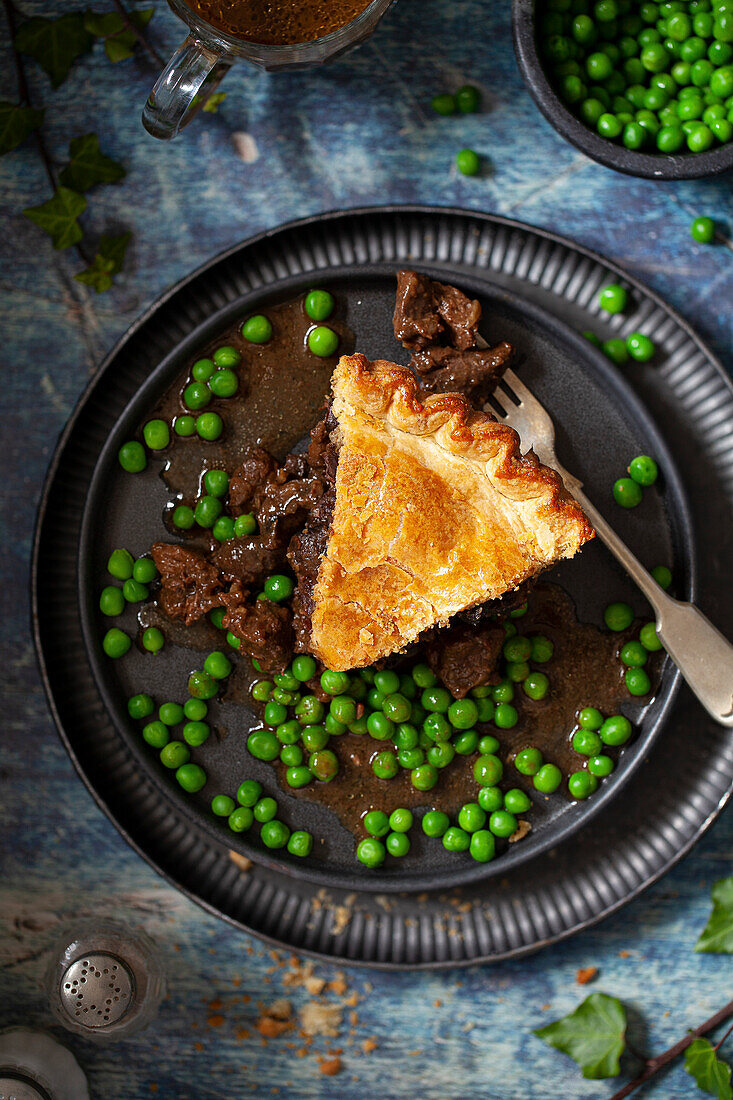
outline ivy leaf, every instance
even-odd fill
[[[44,118],[44,111],[6,101],[0,101],[0,155],[7,153],[22,143],[33,131],[41,126]]]
[[[127,174],[122,165],[102,153],[100,149],[98,136],[94,132],[70,140],[70,162],[61,172],[59,178],[62,185],[80,193],[87,191],[96,184],[114,182],[123,178]]]
[[[111,288],[114,276],[121,271],[129,242],[131,238],[131,233],[127,232],[116,236],[101,236],[98,251],[92,263],[88,268],[73,277],[78,281],[92,287],[99,294]]]
[[[73,63],[81,55],[91,49],[93,38],[85,28],[83,12],[67,14],[55,19],[36,17],[30,19],[21,24],[15,36],[15,45],[18,51],[34,58],[48,75],[54,88],[58,87],[66,78]]]
[[[582,1069],[583,1077],[590,1079],[599,1079],[618,1075],[620,1071],[619,1059],[625,1048],[626,1014],[624,1007],[619,1000],[602,993],[593,993],[582,1002],[575,1011],[563,1018],[532,1033],[548,1044],[569,1055]]]
[[[85,26],[90,33],[105,40],[105,50],[109,59],[113,62],[124,60],[132,56],[138,41],[133,31],[127,27],[122,17],[117,12],[103,13],[87,12],[85,18]],[[154,13],[154,8],[131,11],[128,18],[135,28],[142,31],[150,21]]]
[[[711,893],[713,904],[712,911],[706,926],[696,944],[695,951],[699,952],[720,953],[733,953],[733,875],[715,882]]]
[[[223,92],[218,92],[210,95],[204,104],[202,108],[203,111],[209,113],[217,113],[219,105],[225,100],[227,93]]]
[[[731,1087],[731,1067],[725,1062],[717,1057],[716,1052],[710,1042],[703,1038],[697,1038],[688,1047],[685,1054],[684,1068],[695,1080],[699,1089],[710,1094],[720,1100],[732,1100],[733,1094]]]
[[[24,215],[50,235],[54,249],[64,249],[78,242],[82,236],[82,230],[76,219],[86,208],[86,199],[73,190],[61,186],[56,191],[52,198],[46,202],[36,206],[27,208],[23,211]]]

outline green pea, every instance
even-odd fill
[[[214,396],[222,398],[229,398],[235,395],[239,387],[239,381],[237,375],[231,369],[220,369],[214,373],[209,382],[209,386],[211,391]]]
[[[506,660],[510,662],[525,662],[529,660],[532,650],[532,641],[527,637],[517,635],[507,639],[504,644],[503,649],[503,655]]]
[[[195,418],[189,415],[182,415],[175,418],[173,426],[174,431],[178,436],[183,438],[195,435]]]
[[[267,702],[271,699],[273,687],[273,683],[268,680],[262,680],[254,683],[250,689],[250,693],[253,699],[258,702]]]
[[[679,125],[664,124],[657,134],[657,147],[660,152],[667,154],[673,154],[679,151],[684,144],[684,135]]]
[[[122,445],[118,452],[118,460],[120,465],[126,472],[135,473],[142,472],[147,467],[147,460],[144,448],[139,442],[133,441],[129,441]]]
[[[257,525],[253,515],[251,513],[238,516],[234,521],[234,533],[235,537],[240,538],[253,534],[256,530]]]
[[[505,810],[497,810],[492,813],[489,818],[489,830],[496,836],[504,838],[508,838],[515,833],[518,827],[518,822],[515,815]]]
[[[399,765],[396,754],[390,750],[386,750],[376,754],[372,760],[372,770],[377,778],[386,780],[394,778],[399,773]]]
[[[183,721],[184,715],[183,707],[179,704],[171,702],[167,702],[160,706],[158,714],[159,719],[167,726],[174,726],[179,724]]]
[[[386,835],[390,830],[390,820],[387,814],[381,811],[373,810],[368,812],[364,815],[363,822],[364,828],[370,836],[380,838]]]
[[[546,663],[551,660],[554,654],[554,645],[545,635],[535,635],[530,638],[531,647],[530,658],[534,663]]]
[[[227,541],[235,537],[234,521],[229,516],[221,516],[215,522],[211,530],[213,536],[217,541],[222,542]]]
[[[203,382],[193,382],[188,384],[184,389],[182,397],[183,402],[187,409],[197,411],[206,407],[212,401],[212,394],[207,384]]]
[[[583,756],[591,756],[596,754],[602,749],[602,742],[600,737],[595,730],[587,729],[581,729],[574,733],[572,740],[572,747],[574,751]]]
[[[634,619],[634,612],[628,604],[621,602],[616,602],[607,606],[604,612],[604,621],[609,630],[616,632],[621,632],[626,630],[632,623]]]
[[[479,738],[476,730],[468,730],[459,734],[453,741],[453,746],[456,753],[465,756],[473,754],[479,747]]]
[[[134,565],[134,560],[131,554],[125,549],[116,549],[111,554],[107,563],[107,569],[110,574],[117,579],[124,581],[132,577]]]
[[[130,603],[135,603],[147,600],[149,595],[148,589],[145,585],[137,583],[132,577],[123,583],[122,593],[125,600]]]
[[[413,824],[413,814],[409,809],[403,808],[395,808],[389,816],[389,827],[393,832],[400,833],[404,833],[409,831]]]
[[[132,643],[128,635],[116,627],[114,627],[107,631],[102,640],[102,647],[106,655],[113,659],[117,659],[125,655],[131,647]]]
[[[503,765],[500,759],[493,754],[486,754],[478,757],[473,768],[473,777],[480,786],[495,786],[501,778],[503,774]]]
[[[273,332],[273,326],[266,316],[259,314],[250,317],[243,325],[241,331],[243,338],[251,343],[258,344],[263,344],[267,342],[272,338]]]
[[[403,768],[411,771],[425,763],[425,753],[422,748],[417,747],[410,749],[405,749],[399,750],[397,757],[399,766]]]
[[[199,415],[196,419],[196,430],[201,439],[208,441],[215,441],[220,437],[223,431],[223,422],[221,417],[215,412],[206,412]]]
[[[431,107],[437,113],[442,116],[449,116],[454,114],[456,110],[456,103],[454,97],[446,92],[433,97],[431,101]]]
[[[562,780],[562,774],[560,770],[556,765],[547,763],[542,766],[533,778],[533,786],[539,791],[546,794],[553,793],[559,786]]]
[[[708,244],[713,242],[715,234],[715,224],[712,218],[706,217],[696,217],[690,225],[690,234],[696,242]]]
[[[187,719],[199,721],[205,718],[208,712],[208,705],[202,700],[193,698],[189,698],[183,705],[183,709],[184,715]]]
[[[540,750],[534,747],[528,747],[519,751],[514,758],[514,766],[520,773],[529,776],[535,776],[543,764],[543,756]]]
[[[411,715],[412,708],[410,702],[405,696],[400,693],[394,693],[386,697],[382,705],[383,714],[389,719],[397,724],[408,721]]]
[[[383,714],[378,712],[374,712],[368,716],[366,725],[370,736],[377,740],[391,740],[394,732],[394,723]]]
[[[437,687],[430,687],[423,691],[421,697],[421,704],[428,711],[446,714],[448,711],[452,702],[452,698],[449,692],[445,688]]]
[[[326,320],[332,314],[335,307],[335,301],[332,294],[327,291],[320,289],[313,289],[305,296],[304,305],[306,315],[312,320],[319,322]]]
[[[269,762],[275,760],[279,756],[280,748],[280,744],[274,733],[264,730],[255,730],[248,735],[247,742],[247,748],[251,755],[257,759]]]
[[[442,769],[452,762],[455,755],[455,750],[452,744],[448,741],[444,742],[439,742],[429,747],[426,754],[428,762],[438,769]]]
[[[160,762],[167,768],[173,770],[187,763],[190,759],[190,750],[186,745],[179,741],[170,741],[161,748],[160,755]]]
[[[253,813],[255,820],[262,824],[270,821],[274,819],[277,812],[277,803],[274,798],[267,796],[258,800],[253,807]]]
[[[504,808],[509,812],[515,815],[525,813],[531,809],[531,801],[529,797],[525,792],[518,788],[513,788],[506,792],[504,796]]]
[[[279,603],[291,598],[294,591],[294,582],[290,577],[280,574],[276,574],[267,578],[264,583],[264,590],[265,594],[269,600]]]
[[[624,680],[629,693],[635,696],[643,696],[649,694],[651,690],[651,682],[649,676],[643,668],[634,667],[628,668],[624,674]]]
[[[469,848],[469,852],[471,856],[475,861],[484,863],[489,862],[495,857],[495,842],[494,837],[490,831],[482,829],[473,833],[470,838]]]
[[[397,750],[409,750],[417,747],[419,740],[419,736],[418,731],[415,726],[407,723],[401,723],[397,727],[393,735],[393,741]]]
[[[114,617],[120,615],[123,611],[125,607],[125,600],[122,591],[118,588],[114,586],[106,586],[100,594],[99,605],[101,612],[108,617]]]
[[[183,737],[187,744],[193,747],[199,747],[210,737],[210,728],[207,723],[200,721],[188,721],[184,724],[182,732]]]
[[[172,521],[174,526],[182,530],[188,530],[192,528],[195,522],[195,515],[193,509],[186,505],[179,505],[174,510],[172,514]]]
[[[152,747],[160,750],[166,746],[170,740],[170,732],[167,725],[158,719],[145,725],[142,730],[142,736],[146,743]]]
[[[597,708],[591,707],[587,707],[580,710],[578,714],[578,723],[581,728],[594,731],[599,729],[603,723],[603,715]]]
[[[287,717],[287,709],[283,704],[270,700],[265,704],[264,713],[264,721],[267,726],[275,727],[286,721]]]
[[[240,352],[235,348],[231,346],[223,346],[216,349],[213,355],[213,360],[216,366],[220,368],[230,368],[236,366],[241,362],[242,356]]]
[[[467,851],[470,846],[470,835],[464,829],[454,826],[450,826],[445,832],[442,839],[442,843],[446,850],[453,852],[458,852]]]
[[[422,819],[422,829],[426,836],[433,837],[442,837],[450,826],[450,820],[447,814],[441,811],[431,810],[425,813]]]
[[[244,806],[239,806],[228,816],[228,825],[231,830],[236,833],[248,831],[254,820],[252,809]]]
[[[291,832],[287,845],[287,849],[290,854],[302,858],[306,857],[311,853],[313,846],[313,836],[309,832],[302,830]]]
[[[597,788],[598,782],[595,776],[585,771],[578,771],[571,774],[568,779],[568,791],[575,800],[582,800],[590,796]]]
[[[293,675],[299,682],[304,683],[311,679],[315,676],[317,668],[316,662],[313,657],[306,655],[301,655],[294,658],[292,664],[292,669]]]
[[[176,779],[184,790],[188,793],[195,793],[202,789],[208,779],[205,771],[201,766],[194,763],[185,763],[176,770]]]
[[[469,148],[464,148],[457,153],[455,160],[456,166],[460,174],[467,176],[474,176],[478,174],[481,166],[479,155],[473,150]]]
[[[628,299],[628,293],[624,287],[618,284],[610,284],[602,289],[599,293],[598,299],[599,307],[609,313],[616,314],[624,312],[627,307]]]
[[[486,820],[486,813],[478,803],[466,803],[460,810],[458,816],[458,824],[466,833],[472,833],[482,829]]]
[[[204,528],[212,528],[214,524],[221,514],[223,507],[221,501],[217,498],[206,495],[199,499],[194,510],[194,517],[197,524]]]
[[[628,667],[641,667],[646,664],[648,657],[647,651],[640,641],[629,641],[621,648],[620,655],[622,663]]]
[[[655,353],[655,346],[652,340],[648,337],[640,333],[632,333],[626,339],[626,347],[629,354],[633,359],[639,362],[647,362],[652,359]]]
[[[379,867],[384,861],[386,857],[385,847],[380,840],[373,838],[365,838],[358,843],[356,853],[357,859],[366,866],[372,869]]]
[[[501,703],[496,706],[494,717],[494,722],[497,727],[501,729],[509,729],[514,727],[518,721],[518,713],[515,707],[508,703]]]
[[[236,796],[237,802],[244,807],[254,807],[260,799],[262,795],[262,786],[257,780],[245,780],[240,785],[237,791]]]
[[[218,690],[218,686],[208,673],[204,671],[199,670],[193,672],[190,676],[188,682],[188,693],[195,698],[205,700],[213,698],[216,694]]]
[[[290,836],[290,828],[278,819],[274,819],[262,825],[260,837],[265,846],[271,849],[280,849],[285,847]]]
[[[605,720],[599,732],[601,741],[605,744],[614,747],[620,746],[626,743],[630,738],[632,734],[632,726],[629,720],[625,716],[619,715],[613,715]]]
[[[194,363],[191,372],[193,379],[197,381],[207,382],[213,374],[215,370],[215,364],[211,358],[202,358]]]
[[[487,813],[491,813],[502,808],[504,804],[504,797],[499,787],[495,786],[488,786],[479,788],[477,796],[478,803]]]
[[[304,758],[304,754],[300,745],[294,744],[289,745],[283,745],[280,751],[279,757],[281,762],[285,765],[287,769],[296,768],[303,765]],[[308,771],[309,778],[312,774]]]
[[[644,648],[650,652],[656,652],[662,649],[662,643],[658,636],[655,622],[647,622],[640,630],[639,639]]]
[[[594,776],[598,778],[604,778],[611,774],[614,769],[614,762],[611,757],[604,755],[596,755],[588,760],[588,771]]]
[[[505,678],[500,684],[492,686],[491,692],[493,701],[498,704],[502,704],[511,703],[514,698],[514,685]]]
[[[642,490],[639,484],[631,478],[624,477],[616,480],[613,487],[613,496],[615,501],[623,507],[628,509],[637,507],[641,503],[642,497]]]
[[[513,661],[507,663],[506,668],[507,677],[512,681],[516,683],[520,683],[527,679],[530,672],[529,664],[525,661]]]
[[[481,94],[478,88],[472,85],[467,84],[459,88],[455,95],[455,101],[460,113],[474,113],[478,111],[481,101]]]
[[[215,651],[208,655],[204,662],[204,671],[208,673],[214,680],[222,680],[229,676],[232,670],[232,664],[224,654],[218,651]]]
[[[605,355],[613,362],[617,365],[622,365],[628,361],[628,353],[624,339],[620,338],[610,338],[602,342],[602,349]]]
[[[545,698],[549,690],[549,679],[543,672],[530,672],[523,683],[523,690],[528,697],[534,700],[540,700]]]
[[[309,769],[316,779],[323,783],[332,781],[339,772],[339,762],[334,752],[328,749],[319,749],[311,754],[308,760]],[[395,756],[394,761],[394,774],[397,774],[398,766]],[[388,776],[380,776],[381,779]],[[388,754],[394,757],[393,753]],[[379,754],[385,756],[387,754]]]
[[[335,355],[339,344],[339,339],[337,334],[331,329],[326,326],[318,325],[310,330],[307,337],[307,345],[310,351],[319,358],[327,358]]]
[[[129,697],[127,706],[129,715],[134,719],[144,719],[153,713],[154,709],[154,702],[150,695],[144,693],[140,693]]]
[[[235,802],[231,797],[224,795],[216,795],[211,802],[211,808],[213,815],[221,817],[228,817],[236,808]]]
[[[160,419],[153,419],[145,424],[143,428],[143,437],[146,444],[151,450],[163,450],[170,444],[170,432],[168,424],[164,421]]]
[[[652,568],[651,575],[664,590],[666,590],[670,587],[672,580],[672,574],[670,569],[667,566],[659,565]]]
[[[392,832],[386,837],[385,844],[387,852],[394,857],[401,858],[408,854],[410,847],[410,841],[408,836],[403,832]]]
[[[423,689],[432,687],[436,684],[437,680],[435,675],[427,664],[416,664],[412,670],[412,677],[415,683],[418,687]]]
[[[432,789],[438,781],[439,776],[439,772],[433,765],[426,763],[413,769],[411,773],[411,783],[417,790],[424,791]]]

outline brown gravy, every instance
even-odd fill
[[[282,46],[310,42],[325,36],[348,24],[368,6],[369,0],[185,0],[193,12],[221,31],[238,38],[266,45]]]

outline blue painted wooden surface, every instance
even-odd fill
[[[572,1009],[585,993],[574,981],[577,967],[598,966],[597,988],[622,997],[631,1007],[634,1045],[657,1053],[731,997],[730,960],[693,954],[692,946],[707,917],[710,885],[730,870],[733,818],[725,814],[691,856],[637,902],[598,928],[527,960],[463,972],[412,974],[347,973],[348,991],[360,997],[338,1040],[316,1039],[307,1057],[296,1058],[289,1034],[265,1044],[252,1030],[258,1002],[289,996],[297,1009],[311,998],[303,988],[288,990],[270,951],[205,914],[168,887],[126,847],[78,780],[53,731],[36,671],[28,630],[28,562],[35,505],[54,441],[101,355],[161,290],[214,253],[263,228],[319,210],[397,201],[454,204],[506,214],[567,234],[625,264],[681,310],[731,367],[733,271],[730,243],[696,246],[687,235],[692,215],[730,215],[730,179],[662,184],[625,178],[590,162],[559,139],[535,109],[514,67],[507,0],[399,0],[373,39],[357,53],[322,71],[271,76],[240,65],[226,79],[227,98],[217,116],[202,116],[174,145],[157,144],[142,131],[138,115],[154,73],[143,57],[112,67],[97,46],[56,93],[29,62],[31,89],[49,108],[46,130],[54,158],[62,161],[71,136],[99,131],[103,149],[128,166],[124,183],[90,193],[86,224],[93,233],[134,230],[128,265],[113,292],[96,297],[71,279],[79,263],[73,252],[58,253],[18,211],[49,196],[32,141],[0,163],[4,231],[0,237],[4,406],[1,528],[4,607],[0,669],[5,684],[0,905],[0,1023],[51,1024],[42,984],[48,944],[59,925],[82,916],[112,915],[147,929],[159,942],[168,973],[170,995],[151,1030],[119,1046],[97,1046],[69,1037],[98,1098],[279,1096],[290,1097],[499,1098],[603,1098],[614,1086],[584,1081],[574,1065],[533,1038],[530,1030]],[[482,85],[486,109],[477,116],[442,120],[429,111],[430,95],[468,80]],[[149,36],[165,54],[183,37],[182,27],[159,1]],[[694,1087],[679,1065],[643,1093],[674,1100],[693,1095]],[[455,151],[467,144],[486,157],[481,177],[464,180],[451,166]],[[250,164],[236,158],[230,137],[235,130],[252,134],[259,156]],[[315,1056],[342,1047],[344,1071],[333,1079],[320,1074]],[[26,14],[62,13],[76,5],[23,0]],[[2,97],[14,93],[11,59],[2,36]],[[365,1055],[360,1044],[373,1036],[379,1046]],[[332,979],[334,970],[318,965],[316,973]]]

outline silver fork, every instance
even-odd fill
[[[507,370],[492,396],[501,413],[498,418],[519,432],[523,451],[532,447],[540,461],[559,472],[568,490],[581,506],[601,539],[640,588],[654,610],[658,637],[694,693],[710,715],[723,725],[733,728],[733,646],[693,604],[679,601],[668,595],[642,565],[582,491],[582,483],[561,466],[555,454],[555,429],[551,417],[538,400],[512,370]]]

